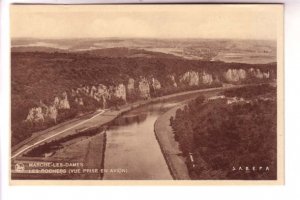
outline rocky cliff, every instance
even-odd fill
[[[141,98],[146,99],[150,98],[150,86],[148,80],[144,77],[140,77],[138,88],[139,93]]]
[[[76,88],[73,88],[68,91],[64,91],[61,95],[56,96],[50,105],[46,105],[40,101],[39,105],[29,109],[29,111],[25,121],[32,123],[42,123],[46,120],[50,120],[56,122],[59,114],[61,110],[68,110],[72,108],[70,101],[74,102],[74,106],[84,107],[86,104],[85,99],[90,98],[98,102],[98,107],[103,109],[108,107],[108,103],[112,97],[115,97],[122,100],[125,104],[128,97],[137,94],[136,100],[141,99],[148,99],[154,96],[159,96],[159,91],[164,91],[164,87],[158,79],[158,78],[152,76],[148,77],[142,76],[136,79],[130,77],[126,82],[113,85],[105,85],[101,83],[97,85],[87,85]],[[179,87],[202,87],[209,86],[213,84],[228,83],[236,83],[240,84],[245,82],[249,79],[266,80],[270,79],[270,71],[263,71],[258,68],[251,68],[247,70],[235,68],[230,68],[222,73],[210,73],[206,71],[187,71],[177,77],[174,75],[169,75],[166,77],[169,81],[174,89]],[[179,80],[180,86],[177,85],[176,80]]]
[[[69,110],[70,108],[70,104],[68,98],[67,92],[66,91],[61,94],[61,97],[56,96],[53,101],[49,106],[48,106],[41,101],[37,104],[39,105],[35,107],[29,109],[29,112],[25,120],[27,122],[32,123],[30,124],[44,123],[46,119],[47,120],[55,121],[53,122],[56,123],[59,110]]]
[[[175,79],[175,76],[173,75],[168,75],[167,78],[171,81],[171,85],[176,88],[177,88],[177,83]]]
[[[133,78],[129,78],[127,85],[127,90],[128,94],[132,94],[135,90],[135,80]]]
[[[185,72],[182,76],[181,75],[180,82],[188,85],[189,86],[198,86],[199,84],[199,73],[194,71],[189,71]]]
[[[228,69],[224,74],[225,79],[229,82],[233,82],[244,81],[242,80],[246,79],[246,71],[243,69]]]

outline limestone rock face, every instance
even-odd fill
[[[61,100],[60,101],[59,97],[55,97],[53,103],[49,106],[45,105],[41,100],[39,103],[40,106],[31,108],[29,111],[29,112],[25,121],[28,122],[34,123],[34,124],[38,123],[42,123],[46,120],[52,120],[56,123],[57,118],[58,114],[58,109],[70,109],[70,106],[67,98],[67,94],[65,91],[63,94],[63,99]]]
[[[116,97],[121,98],[125,101],[131,99],[134,101],[138,99],[137,95],[144,99],[150,99],[150,87],[151,89],[151,95],[155,97],[165,93],[157,90],[164,90],[174,92],[183,91],[179,89],[187,89],[184,86],[191,86],[208,85],[226,80],[223,84],[232,85],[229,83],[236,83],[240,84],[244,80],[249,77],[257,79],[268,79],[273,78],[273,70],[268,71],[265,69],[259,69],[258,66],[246,70],[239,68],[230,68],[225,71],[219,72],[213,72],[213,74],[208,73],[210,70],[203,71],[206,69],[199,71],[194,70],[187,71],[179,76],[174,71],[159,80],[151,75],[145,75],[135,79],[129,77],[128,82],[119,83],[117,86],[99,84],[93,85],[81,85],[77,88],[70,88],[68,94],[66,91],[54,98],[54,101],[46,105],[41,102],[34,107],[30,108],[25,121],[33,123],[42,123],[46,120],[52,120],[56,123],[57,119],[59,117],[60,110],[71,109],[71,106],[69,100],[73,103],[73,99],[77,105],[82,106],[89,105],[89,98],[92,98],[98,101],[98,107],[107,108],[107,102],[110,102],[111,97]],[[183,86],[182,88],[174,89],[174,88]]]
[[[127,86],[127,90],[129,94],[133,92],[135,88],[134,86],[135,82],[136,81],[132,78],[129,78]]]
[[[230,82],[236,82],[244,80],[246,77],[246,71],[243,69],[228,69],[224,74],[225,79]]]
[[[241,79],[246,79],[247,75],[246,71],[243,69],[239,69],[239,74]]]
[[[180,83],[181,82],[188,84],[190,86],[198,86],[199,84],[199,73],[194,71],[189,71],[185,73],[184,73],[180,79]]]
[[[59,108],[60,109],[70,109],[70,107],[69,103],[67,99],[63,99],[60,101]]]
[[[96,86],[92,86],[90,90],[90,96],[93,97],[94,97],[94,95],[97,91],[97,90]]]
[[[153,78],[152,79],[152,86],[154,90],[158,90],[161,89],[161,85],[159,81],[157,79]]]
[[[107,104],[107,99],[109,99],[111,95],[110,94],[109,90],[108,90],[107,86],[103,85],[104,84],[100,84],[96,87],[97,86],[93,86],[91,87],[92,95],[93,95],[92,98],[94,98],[96,101],[101,102],[102,102],[102,108],[106,108]]]
[[[57,120],[58,110],[57,109],[54,105],[50,105],[52,106],[49,106],[48,111],[48,117],[54,121],[56,124]]]
[[[100,95],[104,95],[108,97],[109,96],[109,92],[107,86],[103,85],[104,84],[99,84],[97,89],[97,93]]]
[[[58,109],[70,109],[70,105],[68,99],[67,92],[63,92],[62,95],[62,99],[58,98],[60,97],[55,97],[54,99],[53,106],[54,106]]]
[[[36,110],[35,120],[38,121],[44,121],[44,116],[42,112],[42,108],[41,107],[37,107]]]
[[[250,74],[255,77],[259,79],[269,79],[270,77],[270,73],[269,71],[265,72],[263,72],[259,69],[250,68],[249,71]]]
[[[83,106],[84,105],[83,100],[81,97],[77,98],[76,96],[75,101],[78,105]]]
[[[59,109],[70,109],[70,105],[68,99],[67,93],[65,92],[63,92],[62,97],[62,98],[59,103]]]
[[[85,94],[93,98],[98,101],[100,101],[102,93],[102,89],[104,92],[104,88],[105,88],[107,87],[101,84],[101,86],[99,85],[98,87],[94,86],[92,86],[88,93]]]
[[[267,72],[263,72],[264,78],[269,79],[270,77],[270,72],[269,71]]]
[[[120,84],[116,86],[115,89],[114,95],[119,98],[122,98],[125,102],[126,100],[126,88],[124,84]]]
[[[33,123],[44,122],[44,114],[42,112],[42,108],[40,107],[35,107],[30,109],[26,119],[25,121]]]
[[[56,97],[55,96],[54,101],[53,103],[56,108],[58,108],[60,103],[60,101],[58,97]]]
[[[106,86],[102,84],[100,84],[96,87],[97,86],[93,86],[91,87],[92,95],[93,98],[98,101],[102,100],[103,96],[105,96],[105,98],[108,98],[109,95],[108,90]]]
[[[207,73],[204,71],[202,74],[202,83],[205,84],[211,84],[213,82],[213,78],[211,74]]]
[[[140,81],[139,82],[139,87],[138,85],[140,96],[141,97],[146,99],[150,98],[150,87],[148,82],[145,77],[142,77]]]
[[[82,98],[79,98],[79,103],[78,101],[79,105],[83,105],[82,106],[84,105],[83,100]]]
[[[168,75],[168,78],[171,80],[173,87],[177,87],[177,85],[174,75]]]

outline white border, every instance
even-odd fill
[[[8,7],[9,3],[66,3],[113,3],[120,2],[124,3],[125,1],[103,1],[91,0],[83,1],[69,0],[59,1],[51,0],[41,1],[37,0],[29,1],[24,0],[14,1],[3,0],[1,3],[1,16],[0,23],[1,27],[0,72],[0,138],[1,166],[0,177],[1,181],[0,196],[0,200],[31,199],[29,200],[42,199],[50,200],[63,199],[107,199],[151,199],[155,198],[168,199],[185,199],[189,198],[198,199],[204,198],[211,199],[241,199],[245,200],[264,199],[299,199],[300,195],[299,185],[300,181],[299,143],[300,139],[300,128],[299,124],[300,116],[300,50],[300,2],[296,0],[284,1],[271,1],[279,3],[285,2],[285,107],[285,129],[286,163],[285,167],[286,175],[286,186],[244,186],[240,187],[226,186],[163,186],[139,186],[135,187],[129,186],[112,187],[102,186],[92,186],[88,187],[84,186],[45,186],[41,187],[31,186],[9,186],[8,162],[9,148],[8,139],[9,133],[9,89],[10,78],[9,65],[9,30]],[[163,1],[154,0],[142,1],[136,0],[125,2],[141,3],[154,3]],[[221,1],[225,2],[272,3],[269,1]],[[183,2],[177,0],[173,1],[168,0],[162,2]],[[190,0],[189,2],[202,2]]]

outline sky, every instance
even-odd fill
[[[16,38],[26,37],[35,38],[104,38],[108,37],[141,38],[199,38],[222,39],[254,39],[275,40],[278,35],[278,27],[283,25],[278,23],[282,20],[282,7],[278,5],[176,5],[90,5],[12,5],[10,9],[11,21],[10,25],[11,37]]]

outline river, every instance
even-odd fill
[[[154,124],[159,115],[161,114],[169,108],[176,105],[171,103],[161,103],[150,104],[131,111],[115,120],[107,132],[107,136],[104,165],[104,169],[123,169],[124,173],[110,172],[104,173],[103,179],[112,180],[154,180],[161,179],[168,180],[172,178],[154,133]]]
[[[166,162],[160,148],[154,132],[154,124],[157,118],[166,111],[188,99],[198,96],[199,94],[184,95],[186,96],[177,97],[146,105],[130,111],[114,120],[107,131],[107,137],[104,163],[104,167],[107,171],[104,173],[103,180],[171,180],[173,179],[171,175]]]

